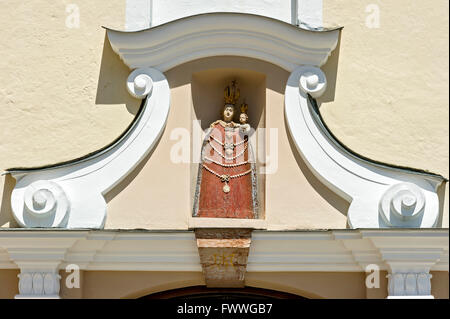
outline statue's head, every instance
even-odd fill
[[[224,106],[223,115],[223,120],[227,122],[231,122],[233,119],[235,110],[234,109],[234,105],[232,104],[227,104]]]
[[[236,81],[232,81],[232,84],[226,87],[224,92],[225,104],[223,111],[223,117],[224,121],[229,122],[233,120],[235,109],[235,105],[238,100],[240,95],[240,91],[236,86]]]
[[[246,124],[248,121],[248,115],[245,113],[241,113],[239,117],[239,120],[241,124]]]
[[[239,120],[241,124],[247,124],[248,120],[247,109],[248,111],[248,104],[245,103],[245,101],[244,99],[244,103],[242,103],[240,107],[241,113],[239,117]]]

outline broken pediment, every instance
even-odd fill
[[[107,212],[118,215],[112,193],[118,194],[117,188],[135,177],[137,168],[152,156],[147,165],[158,158],[167,160],[171,149],[161,141],[161,136],[171,139],[172,130],[181,124],[183,115],[188,120],[187,131],[192,130],[190,123],[199,106],[193,97],[193,88],[205,79],[204,72],[223,72],[216,86],[236,69],[249,78],[258,79],[257,75],[247,75],[259,72],[264,80],[264,87],[254,89],[255,101],[264,100],[260,114],[266,119],[262,122],[266,128],[277,128],[283,139],[280,164],[290,169],[265,176],[265,218],[251,221],[193,219],[191,215],[193,170],[191,166],[178,166],[172,170],[162,170],[174,164],[168,162],[158,167],[159,173],[147,180],[150,203],[138,223],[143,225],[147,222],[151,227],[176,229],[218,226],[229,227],[277,229],[291,227],[305,216],[314,216],[308,208],[284,204],[283,197],[294,203],[311,197],[289,184],[296,176],[310,174],[308,181],[315,180],[311,189],[327,188],[325,197],[345,202],[338,214],[341,227],[364,228],[407,227],[427,228],[438,226],[441,207],[437,189],[446,180],[438,175],[395,167],[368,160],[352,152],[336,140],[321,119],[317,99],[327,91],[327,75],[321,69],[338,43],[340,29],[319,32],[305,30],[274,19],[246,14],[217,13],[189,17],[137,32],[106,31],[112,48],[132,71],[125,84],[132,96],[143,101],[141,109],[133,123],[119,139],[104,149],[81,159],[58,165],[29,170],[13,169],[7,172],[18,181],[11,193],[11,204],[14,217],[21,227],[102,228],[108,225]],[[133,209],[133,202],[128,200],[129,207],[119,205],[122,213]],[[161,214],[170,215],[168,224],[161,223]],[[332,224],[303,224],[304,228]],[[174,112],[180,112],[174,121],[168,119]],[[322,215],[320,219],[327,222],[329,215]],[[125,213],[121,219],[130,219]]]

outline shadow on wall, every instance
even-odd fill
[[[193,73],[191,85],[192,92],[193,114],[193,120],[201,120],[202,130],[207,129],[211,123],[218,119],[222,119],[222,114],[224,103],[224,88],[235,80],[242,96],[236,104],[234,121],[239,123],[240,105],[245,101],[248,105],[249,124],[254,128],[260,128],[265,126],[263,110],[265,109],[265,93],[266,87],[264,74],[249,70],[233,68],[223,68],[219,69],[211,69]]]
[[[295,159],[297,163],[303,174],[309,183],[320,196],[327,201],[330,205],[336,209],[345,216],[347,216],[348,209],[351,204],[339,196],[334,192],[327,187],[315,176],[307,166],[303,159],[300,155],[293,141],[286,122],[286,117],[285,120],[285,128],[289,143]],[[347,223],[347,229],[349,226]]]
[[[446,192],[446,183],[444,182],[439,186],[437,190],[437,194],[439,199],[439,216],[437,224],[437,227],[443,227],[444,221],[445,216],[444,215]]]
[[[317,99],[320,106],[320,103],[333,102],[335,98],[336,83],[337,79],[338,64],[339,60],[340,50],[341,37],[342,33],[339,33],[339,37],[338,42],[336,49],[332,52],[325,65],[324,64],[321,68],[326,75],[327,81],[327,88],[323,95]]]
[[[300,155],[293,141],[285,119],[285,128],[287,132],[288,140],[296,161],[304,176],[317,193],[332,206],[345,216],[347,216],[348,209],[351,204],[339,196],[322,183],[311,171],[307,166],[303,159]],[[326,75],[327,81],[327,88],[324,94],[317,99],[318,104],[334,101],[335,97],[336,84],[340,49],[341,37],[342,33],[340,33],[338,43],[336,49],[332,53],[325,64],[321,68]],[[347,222],[347,229],[349,226]]]
[[[95,105],[104,104],[110,105],[113,104],[125,104],[127,109],[130,114],[136,115],[140,106],[140,102],[128,93],[126,87],[126,81],[131,71],[123,62],[117,54],[113,50],[108,39],[106,33],[105,35],[104,44],[99,75]]]
[[[137,115],[141,105],[141,101],[134,98],[129,94],[126,88],[126,82],[131,71],[113,50],[106,34],[105,35],[104,44],[98,82],[96,100],[96,104],[125,104],[127,109],[130,114]],[[107,193],[104,196],[107,203],[110,201],[131,183],[131,182],[139,173],[157,148],[161,138],[156,141],[156,145],[153,149],[119,184]]]
[[[257,59],[239,56],[215,56],[194,60],[175,67],[165,72],[168,79],[170,78],[170,88],[176,88],[184,85],[191,84],[193,73],[200,74],[200,72],[212,72],[215,70],[222,70],[226,72],[228,70],[239,70],[238,76],[248,74],[248,72],[252,72],[251,77],[258,77],[258,74],[263,75],[270,69],[271,71],[276,73],[275,79],[283,78],[286,71],[273,64]],[[286,82],[282,81],[271,81],[266,78],[268,88],[279,93],[283,94],[285,89]],[[219,94],[221,98],[220,103],[223,103],[223,87],[220,87],[220,91]],[[224,82],[226,84],[230,83]]]
[[[15,179],[9,174],[5,174],[2,179],[0,175],[0,181],[2,180],[3,185],[0,188],[3,187],[3,191],[1,193],[0,204],[1,202],[0,211],[0,227],[6,227],[15,228],[19,227],[13,216],[11,204],[11,195],[16,183]]]

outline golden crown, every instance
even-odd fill
[[[245,103],[245,100],[244,103],[242,103],[240,107],[241,113],[247,113],[248,108],[248,104]]]
[[[225,104],[230,104],[235,105],[238,100],[240,96],[240,91],[236,86],[236,81],[232,81],[232,85],[225,88],[224,93]]]

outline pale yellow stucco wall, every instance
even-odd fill
[[[341,36],[337,77],[334,101],[324,103],[321,108],[321,112],[328,126],[341,141],[353,150],[368,157],[389,163],[423,169],[449,177],[449,13],[449,2],[445,0],[428,1],[350,0],[344,2],[332,0],[323,0],[325,23],[344,26]],[[447,184],[443,226],[448,228],[448,186]],[[373,18],[379,8],[379,28],[370,28],[366,25],[375,26]]]
[[[67,0],[53,1],[39,0],[28,2],[7,0],[2,2],[0,13],[0,53],[0,170],[18,166],[25,167],[49,164],[72,159],[96,150],[109,143],[124,131],[132,119],[140,104],[127,93],[123,81],[129,73],[128,68],[114,59],[120,60],[115,56],[107,56],[110,52],[104,49],[105,31],[102,25],[123,29],[125,21],[125,0],[97,1],[80,0],[75,2]],[[80,28],[68,28],[65,20],[71,18],[70,13],[66,13],[66,5],[74,3],[79,7]],[[102,66],[102,61],[108,64]]]
[[[112,51],[105,39],[105,33],[101,25],[123,30],[125,19],[125,0],[115,0],[104,2],[81,0],[76,2],[80,12],[80,28],[66,27],[66,7],[71,1],[60,1],[56,4],[42,0],[27,2],[4,0],[0,12],[0,35],[1,39],[0,80],[0,169],[21,166],[35,166],[73,159],[98,149],[115,139],[130,123],[140,104],[128,95],[124,84],[129,71]],[[366,6],[372,2],[351,0],[343,4],[336,1],[324,0],[324,21],[344,26],[338,55],[333,55],[329,61],[338,60],[337,82],[334,97],[329,93],[324,96],[321,111],[327,124],[340,140],[357,152],[377,160],[429,170],[448,177],[448,2],[444,0],[428,2],[390,1],[377,1],[380,9],[380,29],[365,28]],[[294,155],[290,152],[283,174],[277,178],[293,177],[304,182],[303,187],[318,191],[307,205],[322,209],[323,215],[314,219],[303,219],[302,227],[319,227],[342,228],[346,224],[338,211],[323,200],[324,195],[311,177],[292,160]],[[112,209],[107,225],[113,227],[137,227],[127,224],[129,210],[124,217]],[[178,228],[186,224],[184,219],[172,225],[173,220],[163,217],[155,225],[162,228]],[[292,221],[299,220],[299,216],[288,214],[273,220],[273,225],[287,225]],[[141,225],[149,219],[144,215],[135,215],[135,223]],[[447,196],[443,226],[448,227],[448,189]],[[177,209],[186,199],[180,203],[171,202],[172,210],[182,215]],[[282,121],[282,112],[273,114],[274,121]],[[282,94],[274,93],[270,98],[282,101]],[[290,150],[286,135],[282,148]],[[4,183],[4,177],[0,177],[0,191]],[[333,88],[333,77],[327,74]],[[172,91],[174,95],[185,93]],[[167,208],[162,203],[158,208]]]

